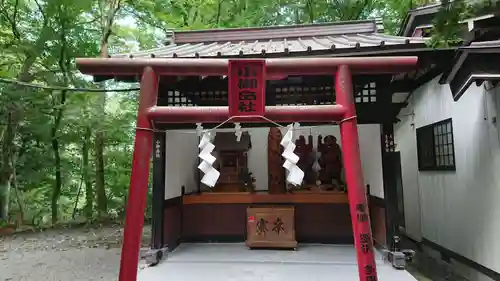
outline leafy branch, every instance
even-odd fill
[[[58,86],[42,85],[43,84],[28,83],[12,79],[0,78],[0,83],[4,83],[9,84],[31,88],[35,88],[56,91],[80,92],[98,93],[113,92],[128,92],[137,91],[141,88],[125,88],[113,89],[91,88],[82,88]]]
[[[477,1],[470,3],[464,0],[456,0],[454,1],[446,0],[442,1],[442,5],[433,22],[432,35],[431,40],[428,42],[429,46],[436,48],[445,48],[455,46],[461,43],[465,31],[463,21],[471,18],[500,10],[500,2],[495,0],[489,0]]]

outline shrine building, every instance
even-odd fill
[[[82,73],[93,75],[96,82],[109,79],[141,83],[141,90],[133,168],[119,281],[174,279],[177,273],[193,280],[212,274],[230,280],[232,274],[243,274],[244,270],[234,264],[234,273],[221,273],[225,262],[247,262],[262,259],[271,263],[278,262],[263,252],[249,250],[255,248],[289,248],[297,251],[295,256],[275,250],[279,258],[299,263],[332,263],[328,271],[343,280],[415,280],[406,270],[399,271],[384,263],[378,249],[392,248],[394,235],[404,235],[405,221],[414,220],[415,213],[405,211],[410,199],[406,193],[406,185],[411,185],[409,164],[417,146],[404,137],[411,135],[408,118],[413,104],[421,102],[414,91],[430,91],[442,74],[446,72],[456,99],[466,92],[468,85],[454,86],[464,67],[449,71],[456,57],[457,48],[432,49],[426,44],[429,38],[412,36],[409,32],[396,36],[384,34],[379,22],[374,20],[333,23],[192,31],[173,31],[166,45],[150,50],[113,55],[109,58],[80,58],[77,64]],[[149,268],[135,276],[140,233],[138,227],[142,226],[149,166],[144,164],[149,152],[153,156],[152,182],[151,186],[153,195],[152,248],[172,251],[155,267]],[[294,164],[304,173],[299,185],[291,184],[296,170],[282,168],[285,161],[283,143],[290,131],[294,133],[291,142],[299,161]],[[199,157],[206,146],[205,140],[213,144],[214,168],[220,174],[212,187],[208,176],[198,168],[206,161]],[[289,280],[304,280],[315,268],[300,271],[291,270]],[[218,262],[218,266],[187,269],[188,257],[201,264]],[[427,107],[429,117],[440,108]],[[359,267],[341,267],[342,261]],[[440,121],[445,135],[448,122]],[[415,225],[406,226],[415,233]],[[418,119],[422,127],[428,122]],[[433,134],[431,130],[416,134]]]

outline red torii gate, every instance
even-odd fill
[[[167,123],[189,123],[194,122],[219,123],[227,120],[230,116],[228,107],[175,107],[157,106],[158,82],[160,75],[173,75],[178,76],[187,75],[210,76],[228,75],[228,59],[136,58],[79,58],[75,62],[83,74],[114,76],[141,75],[139,105],[137,120],[131,178],[126,213],[124,236],[120,268],[119,281],[136,281],[147,193],[150,160],[153,144],[153,121]],[[411,56],[404,57],[303,58],[265,59],[267,77],[295,75],[335,75],[335,83],[336,105],[292,106],[266,106],[265,117],[277,122],[324,122],[328,120],[340,122],[341,142],[355,246],[357,254],[359,281],[377,281],[370,219],[359,219],[361,215],[366,216],[368,211],[367,201],[362,173],[356,115],[352,85],[352,74],[395,74],[408,71],[416,66],[418,58]],[[260,117],[233,117],[232,122],[260,122]]]

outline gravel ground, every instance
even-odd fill
[[[122,238],[123,232],[119,226],[108,226],[96,229],[81,229],[51,230],[39,233],[25,233],[12,236],[0,237],[0,281],[103,281],[117,280],[119,265]],[[150,227],[145,227],[143,237],[143,244],[149,244]]]

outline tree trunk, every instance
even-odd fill
[[[97,204],[98,215],[101,219],[107,216],[107,199],[105,190],[104,159],[104,132],[101,124],[98,124],[95,139],[96,172],[96,182]],[[113,0],[108,2],[108,10],[105,17],[102,20],[102,36],[100,44],[100,53],[101,57],[108,57],[108,47],[109,39],[112,34],[112,29],[115,17],[120,8],[121,0]],[[104,92],[100,97],[98,104],[98,119],[101,123],[105,117],[106,93]],[[102,89],[105,86],[103,82]]]
[[[0,182],[0,220],[4,220],[6,221],[8,220],[9,206],[9,202],[11,183],[10,178],[6,179],[8,178],[3,179],[2,177],[3,182]]]
[[[2,158],[0,172],[0,220],[8,220],[10,202],[10,198],[11,182],[13,175],[13,167],[14,143],[15,133],[16,135],[18,121],[14,118],[13,109],[8,109],[9,111],[7,121],[7,126],[3,133],[2,146]]]
[[[60,151],[60,145],[57,133],[59,129],[63,114],[63,107],[66,101],[66,91],[62,91],[58,107],[55,111],[54,122],[53,126],[51,130],[51,144],[53,151],[54,155],[55,173],[55,181],[52,193],[51,204],[51,208],[52,224],[56,224],[58,220],[58,202],[61,194],[62,186],[61,162]]]
[[[95,139],[96,173],[96,183],[97,203],[98,217],[102,219],[107,215],[107,199],[105,189],[104,161],[104,133],[101,127],[96,133]],[[99,120],[104,120],[104,113],[105,99],[103,94],[99,105],[99,109],[101,117]]]
[[[83,179],[85,186],[85,200],[86,198],[85,213],[87,219],[92,219],[93,215],[94,194],[90,177],[89,154],[91,139],[90,141],[91,135],[91,130],[88,125],[85,130],[83,145],[83,164]]]
[[[306,4],[306,6],[309,18],[309,23],[314,23],[315,18],[314,15],[314,5],[313,0],[308,0]]]
[[[97,206],[98,218],[102,220],[107,216],[107,200],[105,186],[105,178],[104,155],[104,149],[105,143],[104,138],[103,123],[105,119],[106,92],[105,92],[100,95],[98,102],[97,109],[97,115],[99,124],[97,125],[97,129],[95,135],[95,142],[94,146],[95,154],[95,186]],[[105,88],[104,83],[101,88]]]
[[[83,187],[84,180],[83,171],[82,174],[78,190],[72,214],[72,219],[75,220],[78,207],[78,203],[81,195],[82,185]],[[82,168],[83,170],[83,167]]]
[[[52,224],[56,224],[58,220],[58,200],[59,200],[62,188],[61,167],[60,155],[59,150],[59,142],[56,135],[57,129],[53,128],[51,133],[52,137],[51,143],[54,155],[55,170],[55,176],[56,178],[52,193],[51,206]]]
[[[295,24],[299,24],[301,23],[300,16],[300,8],[297,6],[294,11],[295,23]]]
[[[18,220],[18,226],[24,222],[25,210],[24,205],[24,201],[23,203],[21,192],[17,183],[15,167],[14,166],[13,176],[11,182],[12,188],[14,189],[15,195],[19,210],[20,220],[19,222]]]
[[[216,19],[216,23],[217,27],[221,27],[218,25],[220,25],[220,21],[222,6],[222,4],[224,0],[219,0],[217,10]]]

